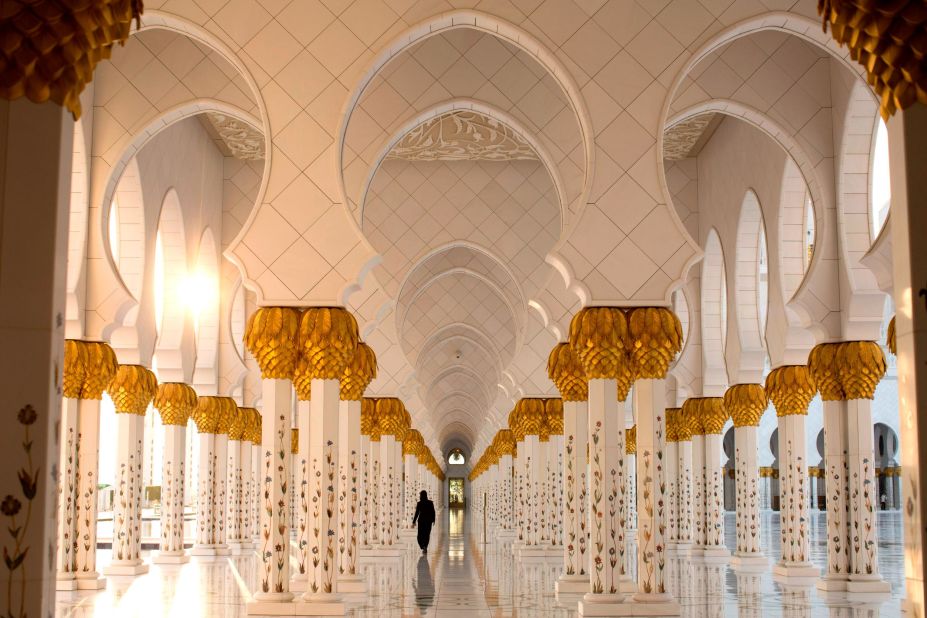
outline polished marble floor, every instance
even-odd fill
[[[469,524],[463,511],[450,511],[434,531],[428,555],[423,558],[417,547],[408,549],[401,559],[365,565],[369,594],[347,598],[353,617],[394,618],[417,616],[440,618],[540,617],[553,618],[576,616],[575,599],[557,599],[552,591],[560,569],[555,563],[522,564],[512,558],[510,549],[490,538],[484,545],[480,529]],[[880,569],[892,586],[892,598],[869,606],[825,602],[813,587],[784,588],[774,582],[770,572],[740,575],[727,566],[705,566],[674,558],[668,561],[670,588],[683,606],[683,616],[690,618],[740,617],[784,618],[813,617],[868,618],[898,616],[904,591],[900,512],[880,512]],[[256,556],[232,556],[209,561],[195,558],[190,563],[175,568],[153,564],[148,574],[133,578],[111,578],[105,591],[58,593],[56,617],[182,617],[235,618],[246,615],[244,607],[257,578]],[[763,513],[764,532],[763,548],[773,560],[778,558],[778,513]],[[811,536],[814,563],[822,566],[825,552],[824,514],[814,512]],[[733,513],[726,518],[727,543],[733,545]],[[105,563],[107,551],[101,551],[101,561]]]

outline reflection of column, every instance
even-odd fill
[[[847,518],[844,536],[834,538],[830,533],[830,515],[833,511],[828,497],[828,541],[829,554],[845,546],[847,561],[845,589],[849,592],[872,593],[887,593],[892,589],[879,575],[877,557],[876,507],[879,498],[875,483],[871,402],[878,382],[885,373],[885,360],[880,346],[864,340],[817,345],[809,356],[809,366],[825,403],[825,459],[829,451],[828,442],[841,444],[845,459],[844,477]],[[827,589],[840,588],[837,568],[831,568],[820,585]],[[844,416],[842,426],[837,426],[837,415]],[[832,466],[828,462],[827,467],[830,476]],[[840,534],[835,526],[834,534]]]
[[[617,519],[614,512],[621,478],[619,472],[623,451],[618,449],[619,435],[623,435],[623,416],[619,411],[618,401],[626,399],[632,378],[628,358],[627,320],[623,311],[616,308],[586,307],[574,316],[570,328],[570,342],[572,350],[582,365],[588,382],[590,484],[590,508],[592,515],[590,546],[591,558],[591,576],[590,589],[578,606],[579,615],[606,615],[616,613],[622,601],[618,588],[620,575],[617,556]]]
[[[734,571],[737,583],[737,614],[738,618],[763,618],[762,577],[758,572],[745,571],[742,569],[735,569]]]
[[[629,312],[629,361],[635,378],[633,403],[637,424],[630,436],[634,438],[637,515],[637,592],[630,598],[641,606],[641,613],[679,616],[681,609],[666,589],[665,559],[667,514],[666,509],[665,443],[666,375],[670,364],[681,349],[683,333],[678,319],[669,309],[641,307]]]
[[[153,400],[153,405],[160,414],[164,430],[164,438],[160,518],[161,538],[160,551],[151,558],[153,563],[184,563],[190,559],[184,550],[184,507],[185,463],[185,439],[188,420],[196,405],[197,397],[193,388],[183,383],[166,383],[160,385]]]
[[[705,560],[727,560],[730,554],[724,545],[723,508],[723,485],[721,459],[722,450],[722,430],[729,416],[724,408],[723,399],[719,397],[705,397],[697,400],[704,438],[704,476],[705,480],[704,493],[705,500],[704,517],[705,544],[702,554]]]
[[[96,565],[99,445],[100,435],[99,429],[100,401],[104,391],[116,373],[118,365],[113,351],[106,343],[92,342],[82,342],[86,355],[86,369],[81,387],[77,413],[75,454],[76,458],[76,528],[74,566],[77,589],[97,590],[105,586],[105,579],[101,578]]]
[[[758,488],[759,481],[757,429],[767,405],[767,398],[763,387],[758,384],[740,384],[729,387],[724,397],[724,406],[733,419],[735,429],[734,446],[736,496],[735,500],[736,536],[736,549],[732,564],[743,567],[747,565],[765,567],[769,562],[762,554],[760,543],[759,495]]]
[[[107,389],[115,405],[117,426],[117,475],[114,499],[112,561],[103,572],[108,575],[136,575],[148,572],[148,565],[144,564],[140,556],[141,542],[142,495],[142,452],[144,437],[144,420],[147,409],[157,388],[157,380],[151,371],[139,365],[121,365]]]
[[[257,549],[261,560],[257,575],[258,588],[247,608],[249,614],[265,613],[294,598],[289,589],[289,550],[290,530],[288,512],[290,485],[290,432],[292,421],[292,378],[295,372],[299,353],[297,342],[300,315],[297,309],[278,307],[261,307],[249,318],[244,341],[261,368],[263,413],[261,448],[261,476],[264,480],[261,493],[260,516],[260,541]]]
[[[586,548],[586,451],[588,427],[587,409],[588,389],[583,368],[574,355],[568,343],[558,343],[551,352],[548,363],[548,372],[551,379],[557,386],[563,400],[563,503],[564,525],[563,534],[564,570],[556,584],[557,593],[580,593],[588,591],[590,586]]]
[[[789,583],[799,583],[808,578],[814,578],[819,574],[817,569],[810,564],[808,521],[806,494],[807,472],[805,419],[810,401],[814,395],[814,383],[807,367],[799,365],[777,367],[766,378],[766,392],[776,408],[779,423],[778,432],[778,448],[780,499],[780,532],[782,557],[773,570],[774,576]]]
[[[361,528],[361,404],[365,389],[376,376],[376,357],[371,347],[359,341],[354,355],[347,365],[340,380],[340,410],[338,422],[339,440],[339,501],[340,547],[337,589],[342,592],[361,593],[366,591],[366,585],[358,569],[359,536]]]

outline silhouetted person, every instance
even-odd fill
[[[427,491],[420,491],[420,499],[416,507],[412,525],[418,525],[417,538],[418,543],[423,553],[426,553],[430,538],[431,529],[436,519],[435,509],[432,501],[427,498]]]

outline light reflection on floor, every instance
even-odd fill
[[[360,598],[348,598],[353,616],[375,618],[422,616],[441,618],[575,617],[575,599],[557,600],[552,590],[561,568],[554,563],[526,564],[513,559],[509,548],[498,543],[491,533],[486,543],[462,511],[450,511],[434,530],[428,556],[423,557],[414,542],[399,562],[365,567],[369,594]],[[773,582],[770,572],[742,575],[725,566],[701,565],[677,559],[668,560],[668,584],[683,606],[684,618],[720,617],[794,618],[867,618],[899,616],[903,587],[902,533],[900,512],[880,513],[879,561],[883,576],[893,585],[892,599],[872,607],[825,604],[813,587],[784,588]],[[56,617],[206,617],[237,618],[245,615],[244,604],[257,579],[257,557],[223,557],[211,562],[198,559],[178,567],[152,566],[149,574],[134,578],[110,578],[106,591],[58,593]],[[826,551],[824,514],[814,512],[811,533],[812,559],[822,566]],[[773,560],[778,558],[778,515],[763,512],[763,548]],[[733,513],[726,518],[726,541],[730,547],[734,543]],[[103,551],[100,559],[105,562],[108,552]]]

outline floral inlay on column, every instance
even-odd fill
[[[766,564],[767,560],[761,553],[760,543],[759,493],[758,489],[759,477],[757,438],[758,426],[768,403],[764,387],[759,384],[739,384],[729,387],[724,396],[724,406],[730,413],[735,427],[736,545],[734,564]]]

